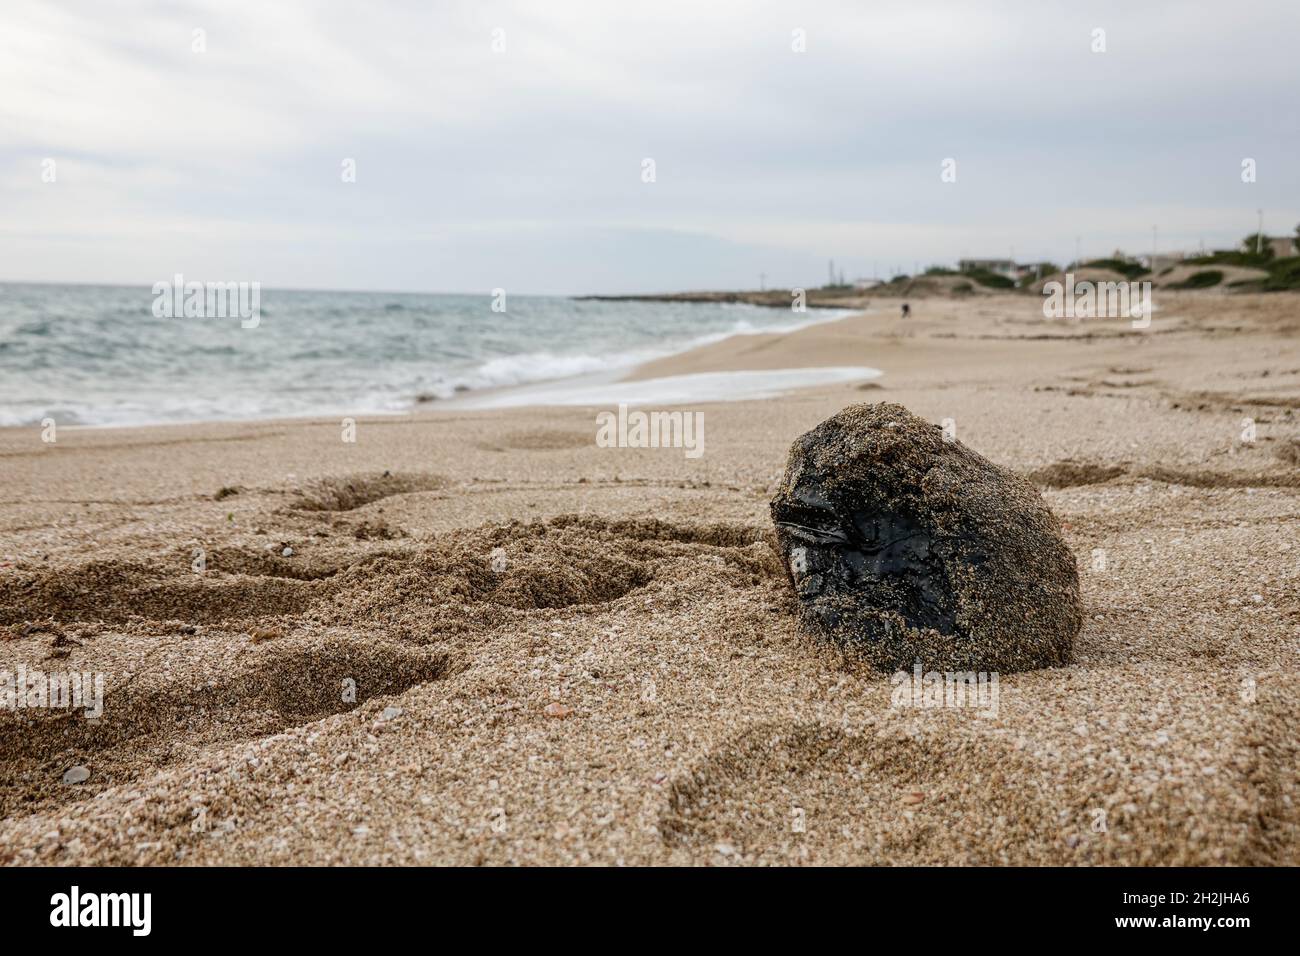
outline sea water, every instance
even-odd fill
[[[403,412],[492,389],[614,371],[735,334],[788,330],[848,314],[830,310],[791,311],[738,304],[577,300],[563,297],[469,295],[261,290],[256,324],[236,317],[160,316],[150,286],[0,284],[0,426],[31,425],[51,417],[60,425],[123,425],[194,421]]]

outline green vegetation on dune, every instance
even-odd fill
[[[1206,255],[1189,258],[1183,261],[1187,265],[1223,265],[1241,267],[1266,269],[1270,267],[1271,256],[1259,255],[1237,251],[1217,251]]]
[[[1011,289],[1015,287],[1015,282],[1007,277],[984,269],[974,269],[962,273],[979,284],[988,288]]]
[[[1179,289],[1200,289],[1214,287],[1223,281],[1224,273],[1218,270],[1205,270],[1193,274],[1182,282],[1171,284],[1170,288]]]
[[[1135,260],[1112,258],[1092,260],[1082,264],[1081,268],[1087,268],[1104,269],[1124,275],[1127,280],[1134,280],[1140,276],[1148,274],[1148,270]]]
[[[1266,291],[1300,290],[1300,256],[1293,256],[1287,258],[1275,260],[1268,266],[1269,276],[1263,280],[1262,288]]]
[[[1273,245],[1253,234],[1244,238],[1239,249],[1221,250],[1176,261],[1158,272],[1162,277],[1185,267],[1207,267],[1188,270],[1187,277],[1180,282],[1167,284],[1167,288],[1185,290],[1210,289],[1221,285],[1238,292],[1300,291],[1300,254],[1276,259]],[[968,295],[976,291],[976,286],[999,291],[1035,291],[1044,278],[1087,269],[1113,273],[1131,282],[1156,276],[1137,260],[1117,252],[1109,257],[1076,262],[1063,267],[1049,261],[1017,265],[1017,279],[986,269],[975,268],[960,270],[944,265],[930,265],[916,275],[899,274],[888,279],[881,288],[892,292],[916,290],[917,294],[947,291],[957,295]],[[848,286],[830,285],[816,291],[824,298],[862,294],[860,290]],[[1267,274],[1225,280],[1231,270],[1224,267],[1250,268]],[[959,278],[970,281],[926,283],[924,279]],[[1297,249],[1300,249],[1300,226],[1297,227]]]
[[[1300,255],[1283,258],[1274,258],[1271,250],[1267,255],[1234,251],[1219,251],[1214,253],[1185,260],[1186,265],[1232,266],[1264,270],[1268,275],[1260,279],[1243,279],[1230,283],[1230,287],[1244,290],[1255,289],[1270,291],[1300,290]],[[1200,287],[1180,284],[1182,288]]]
[[[1188,259],[1186,264],[1197,265],[1209,265],[1214,264],[1263,269],[1273,272],[1274,267],[1291,262],[1297,257],[1293,256],[1278,259],[1271,244],[1258,234],[1252,234],[1244,237],[1239,250],[1218,250],[1209,254]],[[1296,230],[1300,234],[1300,226]]]

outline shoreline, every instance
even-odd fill
[[[697,336],[680,343],[680,347],[631,362],[611,364],[607,370],[523,381],[513,384],[460,389],[446,398],[411,396],[405,408],[365,411],[340,407],[332,412],[317,412],[299,415],[271,414],[250,417],[166,419],[125,422],[62,423],[55,419],[57,429],[93,429],[148,428],[171,426],[195,426],[218,423],[285,422],[312,422],[343,418],[367,419],[416,417],[427,412],[463,411],[473,407],[498,407],[527,404],[514,396],[540,391],[562,393],[568,387],[579,389],[599,384],[640,380],[639,370],[648,364],[672,360],[700,349],[748,336],[785,335],[869,312],[827,306],[823,311],[835,310],[838,314],[809,318],[772,329],[737,329]],[[9,429],[40,429],[40,421],[14,425],[0,425],[0,434]]]

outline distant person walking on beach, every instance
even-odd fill
[[[910,315],[910,307],[908,303],[903,303],[901,307],[901,317],[906,320]]]

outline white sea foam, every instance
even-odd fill
[[[763,334],[786,334],[815,325],[838,320],[858,312],[854,310],[819,310],[810,318],[789,323],[756,326],[747,319],[739,319],[728,329],[691,338],[683,342],[659,348],[647,348],[602,354],[557,355],[550,352],[523,354],[492,359],[435,392],[438,398],[451,398],[466,391],[504,388],[595,375],[605,376],[613,372],[626,372],[644,363],[684,352],[736,336]],[[742,309],[760,308],[741,304]],[[733,303],[724,303],[728,307],[738,307]]]
[[[32,426],[52,417],[60,426],[118,426],[222,420],[400,414],[429,402],[463,398],[476,392],[598,376],[611,382],[642,363],[737,335],[783,333],[852,314],[847,310],[814,310],[800,315],[737,303],[594,302],[553,297],[513,296],[507,313],[492,313],[488,296],[265,291],[258,327],[153,315],[149,288],[73,286],[0,285],[0,426]]]
[[[480,409],[540,405],[580,406],[653,405],[665,406],[771,398],[795,389],[813,386],[865,381],[879,377],[883,372],[870,367],[852,366],[697,373],[631,381],[593,380],[599,377],[515,388],[499,392],[465,396],[454,403],[457,408]]]

